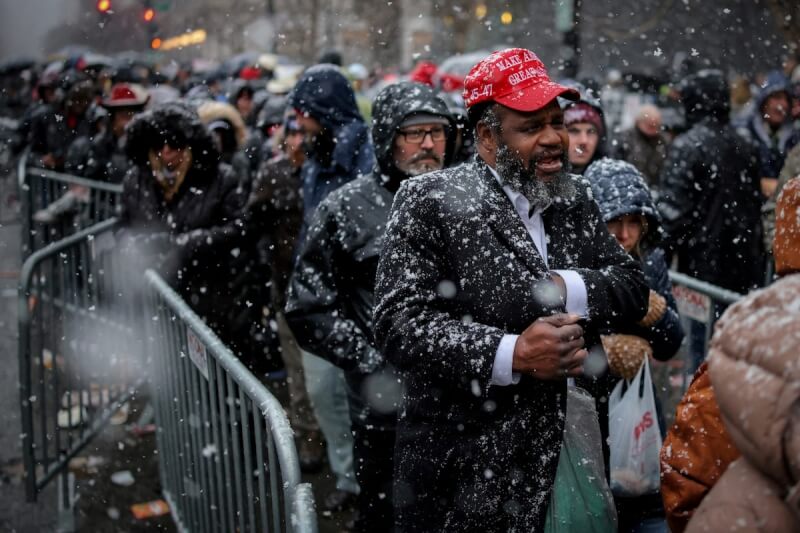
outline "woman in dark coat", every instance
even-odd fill
[[[124,249],[145,257],[145,267],[155,268],[183,297],[188,303],[235,352],[237,343],[233,318],[244,312],[248,302],[236,297],[242,274],[237,266],[247,263],[239,259],[246,251],[240,219],[246,198],[239,179],[229,165],[221,164],[212,140],[193,107],[179,102],[170,102],[138,115],[127,127],[127,151],[133,165],[124,178],[121,211]]]
[[[672,293],[664,251],[658,245],[660,218],[643,177],[633,165],[620,160],[604,158],[591,163],[585,174],[592,187],[592,192],[610,232],[629,254],[640,261],[650,290],[648,313],[641,321],[621,331],[603,336],[603,345],[607,355],[611,373],[629,379],[633,378],[643,362],[643,354],[650,353],[658,360],[665,361],[673,357],[680,347],[684,334],[677,312],[677,307]],[[631,498],[615,496],[621,533],[645,531],[667,531],[660,493]],[[660,408],[657,401],[657,410],[661,421]]]

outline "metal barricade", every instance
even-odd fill
[[[682,391],[686,390],[694,366],[692,343],[696,343],[695,351],[701,349],[703,354],[707,352],[714,325],[726,307],[741,299],[743,295],[711,284],[678,272],[670,271],[669,275],[673,285],[672,293],[676,300],[679,314],[683,323],[689,350],[687,350],[685,362],[688,367],[683,374]],[[703,338],[693,338],[699,335]],[[699,346],[702,341],[702,347]]]
[[[48,482],[61,473],[59,500],[64,529],[68,529],[73,501],[68,461],[82,450],[143,382],[144,373],[135,364],[139,359],[134,322],[112,308],[127,290],[121,280],[113,279],[114,268],[109,266],[110,254],[104,254],[99,242],[110,235],[117,224],[117,219],[109,219],[38,250],[28,257],[21,269],[18,302],[19,339],[19,382],[22,428],[22,442],[27,500],[33,501]]]
[[[18,167],[22,224],[22,237],[23,257],[49,244],[97,223],[115,216],[123,185],[97,181],[27,165],[28,156],[27,152],[21,159]],[[76,200],[70,208],[65,210],[65,214],[48,223],[34,221],[34,215],[39,211],[62,199],[69,190]]]
[[[152,343],[148,350],[155,362],[151,385],[156,415],[160,473],[164,494],[180,530],[203,532],[286,531],[314,533],[317,529],[313,495],[309,484],[300,483],[300,470],[291,428],[280,404],[166,283],[152,271],[146,271],[149,292],[145,305],[145,318],[148,341]]]

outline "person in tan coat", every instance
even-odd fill
[[[800,188],[800,180],[794,179],[787,184],[778,200],[774,249],[777,273],[783,277],[768,288],[752,293],[729,308],[718,323],[711,344],[708,373],[721,418],[733,444],[742,456],[730,464],[693,514],[686,529],[688,533],[712,531],[763,532],[800,531],[800,509],[796,485],[800,477],[800,368],[797,349],[800,344]],[[706,465],[715,463],[721,456],[721,450],[709,448],[700,461]],[[693,471],[703,471],[700,464],[686,464]],[[714,402],[705,402],[705,410]]]

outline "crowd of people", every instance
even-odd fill
[[[287,81],[257,62],[226,75],[134,66],[89,68],[78,57],[12,72],[4,83],[2,111],[18,123],[5,140],[17,152],[29,147],[28,164],[95,180],[122,184],[118,253],[147,260],[259,378],[286,371],[289,415],[303,471],[317,472],[327,459],[336,486],[318,505],[326,512],[354,508],[353,531],[559,531],[548,513],[559,481],[569,390],[578,387],[593,395],[607,479],[610,448],[609,395],[620,380],[632,381],[648,358],[666,362],[677,354],[685,338],[697,377],[683,402],[708,414],[691,418],[683,408],[669,432],[659,403],[655,415],[666,444],[662,453],[663,491],[612,495],[617,529],[627,532],[701,530],[723,523],[758,530],[763,499],[770,498],[782,526],[799,525],[790,511],[797,459],[793,431],[797,393],[793,347],[798,347],[798,177],[800,173],[800,69],[767,73],[750,102],[739,102],[734,115],[729,77],[713,68],[691,72],[672,87],[685,119],[683,127],[664,128],[657,100],[642,103],[625,131],[604,112],[604,90],[590,81],[552,80],[541,60],[530,50],[511,48],[488,55],[463,79],[435,75],[432,63],[394,79],[372,80],[362,65],[345,66],[334,52]],[[695,322],[684,332],[668,274],[670,268],[748,297],[724,312],[706,364],[705,325]],[[41,226],[79,215],[89,198],[85,188],[75,187],[32,217]],[[734,513],[726,494],[737,490],[746,497]],[[749,401],[770,415],[765,422],[747,407]],[[691,473],[700,464],[715,464],[715,471]]]

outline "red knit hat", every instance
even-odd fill
[[[795,177],[787,182],[783,188],[777,200],[776,210],[775,237],[773,247],[776,274],[784,275],[800,271],[800,177]]]
[[[603,120],[599,112],[590,104],[583,102],[577,102],[566,107],[564,111],[564,124],[568,127],[573,124],[582,123],[588,123],[593,125],[602,136],[604,133],[604,127]]]
[[[464,81],[463,99],[468,109],[480,103],[492,101],[515,110],[525,112],[538,111],[559,96],[571,100],[578,100],[580,96],[577,90],[557,84],[550,79],[543,63],[533,52],[519,47],[492,53],[472,68]]]

